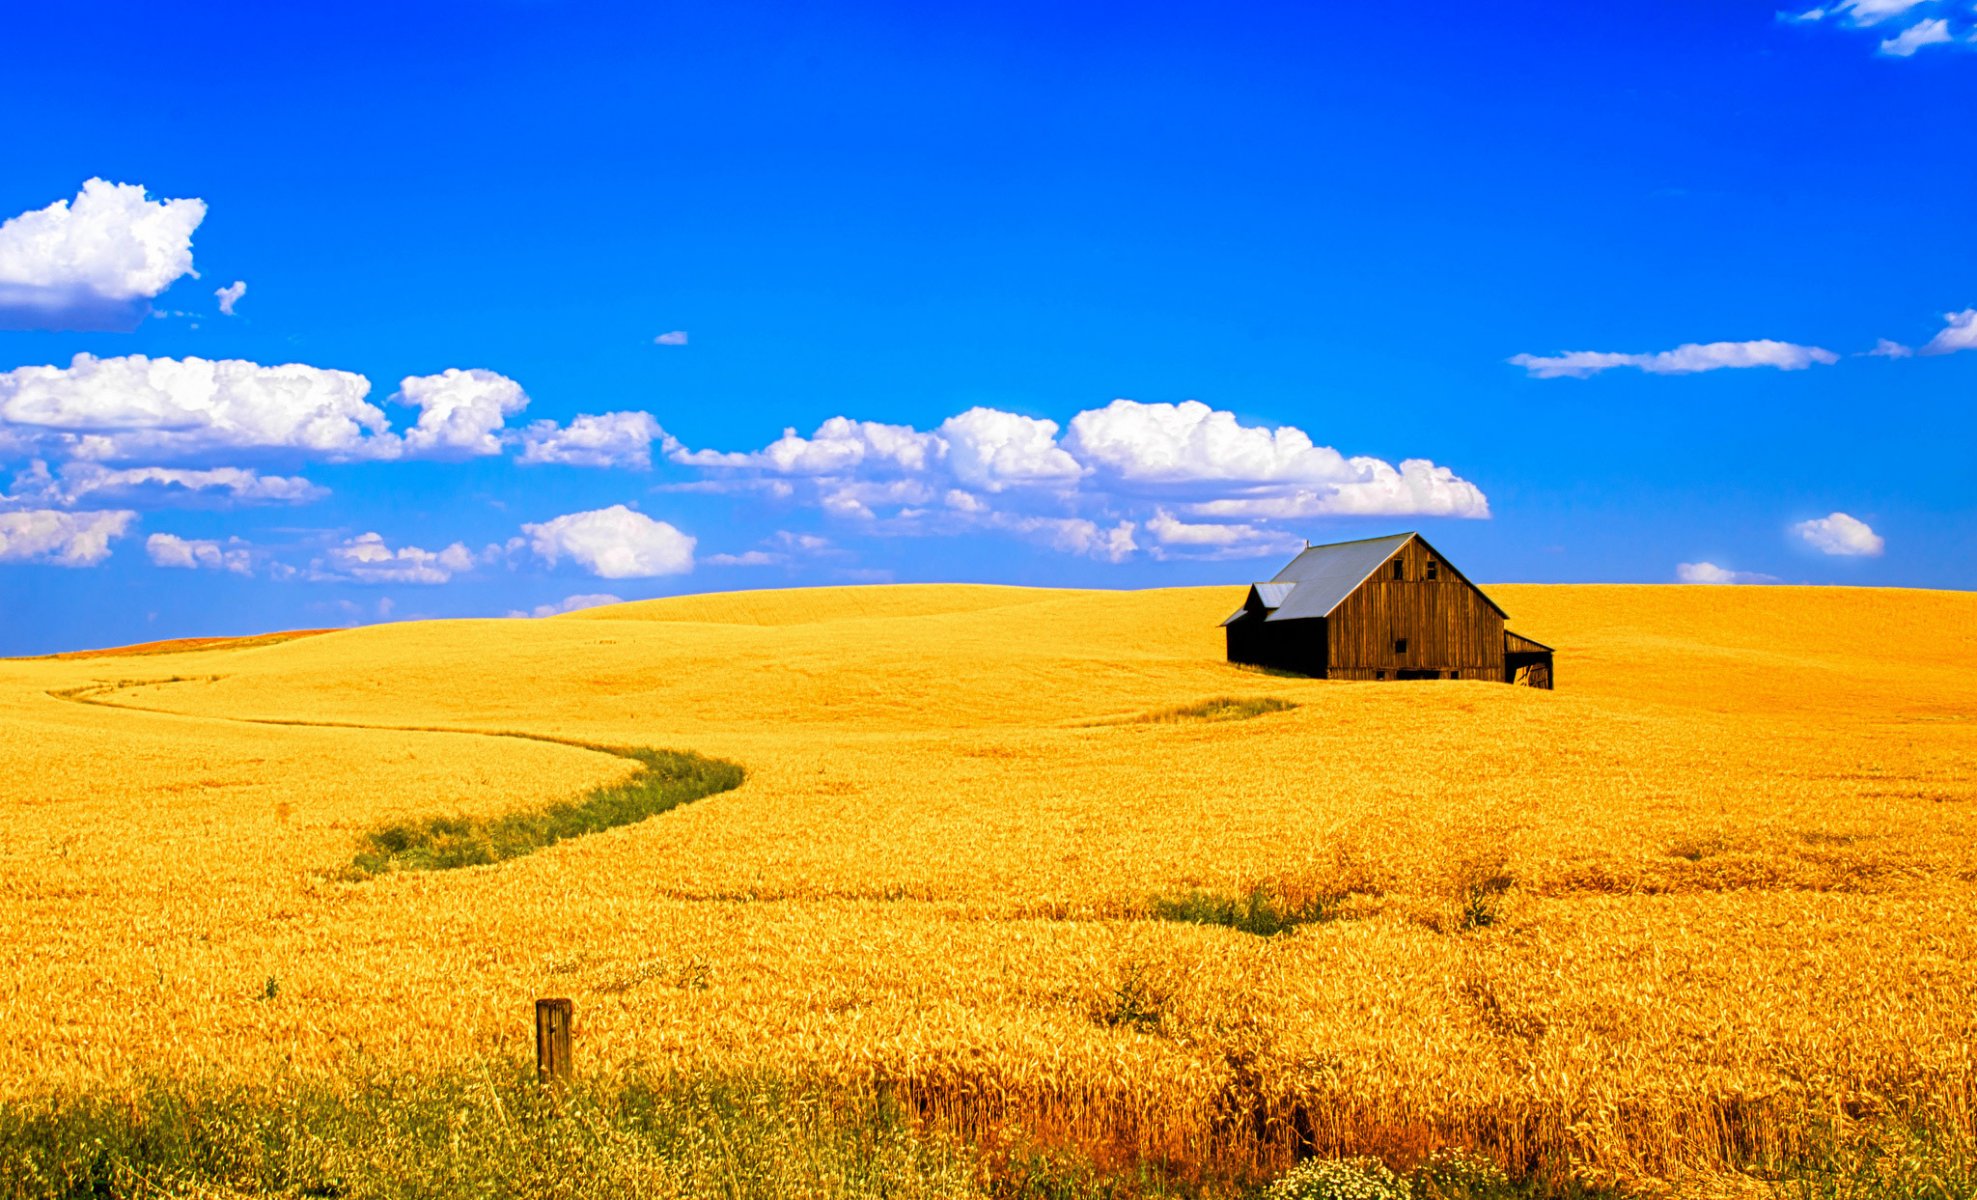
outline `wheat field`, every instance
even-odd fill
[[[1276,1169],[1305,1151],[1410,1161],[1441,1146],[1470,1146],[1510,1167],[1640,1186],[1726,1179],[1753,1160],[1790,1154],[1812,1127],[1914,1113],[1968,1133],[1977,1117],[1977,596],[1897,590],[1563,586],[1492,587],[1518,629],[1559,648],[1557,692],[1464,681],[1393,685],[1316,682],[1229,666],[1216,622],[1241,600],[1238,588],[1095,593],[960,585],[747,592],[625,604],[546,620],[435,621],[126,654],[1,661],[0,1022],[34,1034],[0,1041],[0,1101],[179,1078],[254,1081],[431,1071],[528,1057],[533,998],[573,998],[580,1073],[751,1073],[904,1096],[926,1122],[979,1141],[1020,1134],[1102,1156]],[[746,783],[657,817],[490,866],[353,879],[345,869],[364,830],[407,817],[518,811],[626,777],[626,759],[511,734],[692,751],[744,765]],[[1176,899],[1262,897],[1309,917],[1276,936],[1174,918]]]

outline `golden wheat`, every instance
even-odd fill
[[[1970,1129],[1977,1102],[1977,597],[1889,590],[1565,587],[1492,589],[1519,624],[1560,647],[1560,692],[1461,682],[1382,687],[1280,678],[1225,665],[1215,622],[1238,598],[1227,588],[1115,593],[908,586],[754,594],[636,603],[544,621],[429,622],[141,656],[0,662],[0,898],[6,902],[0,1021],[37,1032],[0,1048],[0,1089],[14,1095],[181,1075],[433,1069],[479,1055],[521,1055],[534,996],[574,996],[584,1070],[769,1070],[828,1085],[888,1084],[934,1119],[986,1138],[1003,1129],[1173,1160],[1285,1160],[1293,1145],[1402,1157],[1472,1144],[1520,1169],[1543,1157],[1621,1179],[1692,1177],[1792,1143],[1808,1116],[1924,1108]],[[744,763],[749,782],[666,815],[491,867],[350,882],[339,875],[362,831],[386,819],[534,806],[625,775],[624,760],[471,730],[692,750]],[[1154,919],[1163,898],[1196,892],[1324,903],[1327,917],[1276,937]],[[1296,705],[1238,720],[1168,720],[1201,702],[1266,698]]]

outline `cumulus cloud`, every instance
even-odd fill
[[[1897,34],[1880,42],[1878,48],[1879,54],[1895,57],[1910,57],[1920,49],[1929,45],[1946,44],[1953,40],[1947,19],[1935,18],[1920,21]]]
[[[1057,444],[1058,423],[977,406],[944,421],[936,432],[947,445],[946,459],[954,477],[961,484],[995,493],[1018,485],[1062,485],[1074,483],[1084,472],[1074,457]]]
[[[670,457],[685,465],[724,468],[756,468],[787,475],[826,476],[876,469],[922,473],[946,455],[946,443],[936,434],[919,432],[908,426],[854,420],[840,416],[825,421],[808,439],[797,434],[794,428],[786,428],[781,438],[755,453],[676,450]]]
[[[1127,561],[1139,547],[1134,536],[1137,526],[1135,522],[1123,520],[1106,527],[1086,518],[1069,518],[995,513],[989,515],[986,522],[990,526],[1038,541],[1060,552],[1093,558],[1103,562],[1117,563]]]
[[[1343,456],[1329,447],[1319,446],[1294,425],[1275,428],[1241,425],[1233,414],[1191,399],[1180,404],[1144,403],[1120,398],[1101,409],[1082,411],[1072,419],[1066,444],[1078,460],[1130,482],[1277,482],[1308,483],[1345,481],[1352,475]]]
[[[94,493],[139,494],[162,499],[216,492],[226,503],[302,504],[322,499],[330,492],[302,477],[261,474],[246,468],[224,467],[197,470],[154,467],[112,469],[96,463],[74,462],[63,465],[57,474],[50,471],[45,461],[37,460],[16,476],[11,499],[72,506]]]
[[[1834,512],[1825,517],[1799,522],[1791,527],[1792,533],[1808,546],[1826,555],[1856,557],[1876,557],[1884,552],[1885,542],[1869,525],[1843,512]]]
[[[1776,577],[1759,573],[1735,571],[1705,561],[1678,564],[1676,574],[1678,581],[1687,584],[1713,584],[1718,585],[1741,584],[1770,584],[1779,582]]]
[[[1155,557],[1232,558],[1291,553],[1303,547],[1303,540],[1296,536],[1262,526],[1239,523],[1192,523],[1181,521],[1163,508],[1144,524],[1157,543],[1154,551]]]
[[[668,346],[683,346],[688,344],[688,332],[681,330],[674,330],[657,335],[653,340],[655,345]]]
[[[1549,356],[1519,354],[1507,360],[1537,378],[1585,378],[1613,368],[1630,367],[1652,374],[1688,374],[1728,368],[1770,367],[1782,370],[1801,370],[1815,364],[1829,365],[1838,361],[1839,355],[1823,348],[1765,339],[1749,341],[1683,345],[1669,351],[1644,354],[1575,351]]]
[[[138,516],[132,510],[73,512],[49,510],[0,511],[0,563],[41,562],[70,567],[94,566],[110,555],[110,542],[122,536]]]
[[[530,611],[512,610],[506,614],[511,618],[544,618],[601,606],[623,603],[623,599],[617,595],[600,593],[572,595],[560,601],[535,606]]]
[[[216,289],[215,295],[218,299],[220,311],[225,315],[231,316],[235,315],[235,306],[246,293],[247,287],[244,281],[237,280],[230,285]]]
[[[843,552],[833,548],[829,539],[818,535],[780,530],[762,542],[770,549],[752,549],[738,553],[723,553],[707,556],[703,561],[711,565],[752,567],[788,564],[800,558],[831,557],[841,556]]]
[[[1488,503],[1480,488],[1425,459],[1403,460],[1399,467],[1366,455],[1348,458],[1330,447],[1319,446],[1298,427],[1243,426],[1233,415],[1193,400],[1177,405],[1116,400],[1106,407],[1074,416],[1067,445],[1078,458],[1121,484],[1228,485],[1228,493],[1192,504],[1195,515],[1287,519],[1327,515],[1429,515],[1487,518]]]
[[[690,572],[693,568],[696,539],[663,521],[657,521],[621,504],[607,508],[563,515],[543,523],[525,524],[521,529],[534,553],[552,567],[565,555],[601,578],[642,578]]]
[[[1488,517],[1488,502],[1479,487],[1427,459],[1403,459],[1398,466],[1370,456],[1348,457],[1292,426],[1245,425],[1233,414],[1194,400],[1172,405],[1122,399],[1074,415],[1062,435],[1057,422],[978,406],[949,418],[931,430],[834,416],[806,438],[791,429],[758,452],[670,449],[672,461],[709,470],[714,478],[680,488],[762,489],[779,499],[807,499],[832,517],[860,522],[873,534],[925,535],[1000,531],[1075,553],[1117,562],[1141,549],[1135,534],[1143,520],[1174,530],[1177,510],[1234,523],[1348,515]],[[1287,533],[1270,533],[1244,546],[1294,546]],[[739,566],[744,555],[726,555],[708,560]]]
[[[1895,359],[1912,357],[1915,352],[1910,346],[1885,338],[1879,338],[1871,350],[1863,352],[1865,356]]]
[[[649,469],[651,462],[651,444],[659,440],[670,449],[679,446],[650,414],[641,410],[577,416],[567,427],[548,420],[532,422],[522,433],[523,451],[517,461],[524,465],[558,464],[588,467]]]
[[[69,366],[28,366],[0,373],[0,432],[68,457],[98,460],[184,456],[215,451],[280,448],[312,452],[335,458],[390,457],[400,450],[384,413],[366,400],[371,384],[361,374],[297,364],[266,366],[242,360],[149,358],[142,355],[101,358],[78,353]]]
[[[474,567],[474,557],[464,544],[456,542],[436,552],[407,544],[393,548],[377,532],[367,532],[331,548],[320,564],[331,575],[370,583],[440,584]]]
[[[0,328],[74,330],[129,330],[149,311],[147,301],[193,270],[191,237],[207,211],[200,199],[149,200],[143,187],[91,178],[76,197],[13,217],[0,225]]]
[[[1946,328],[1938,332],[1919,352],[1925,355],[1940,355],[1965,350],[1977,349],[1977,309],[1967,309],[1945,314]]]
[[[151,534],[146,543],[146,551],[152,562],[161,567],[188,569],[216,569],[244,575],[252,574],[251,549],[239,538],[230,538],[224,543],[208,539],[187,539],[165,533]]]
[[[403,378],[395,400],[421,410],[416,424],[403,435],[403,448],[408,454],[437,457],[494,455],[502,451],[501,433],[507,417],[522,412],[530,401],[518,382],[491,370],[450,368],[436,375]]]
[[[1356,457],[1347,461],[1355,477],[1323,488],[1296,487],[1196,502],[1188,506],[1193,515],[1210,517],[1291,520],[1324,516],[1426,515],[1481,519],[1490,516],[1487,498],[1478,486],[1455,475],[1452,470],[1423,459],[1403,460],[1398,468],[1377,459]]]

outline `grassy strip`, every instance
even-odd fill
[[[243,1196],[459,1200],[670,1198],[903,1200],[1617,1200],[1624,1194],[1584,1182],[1573,1173],[1512,1176],[1491,1160],[1457,1148],[1443,1148],[1409,1165],[1366,1158],[1309,1159],[1268,1180],[1247,1175],[1195,1182],[1151,1162],[1113,1159],[1105,1166],[1069,1145],[1042,1147],[1011,1126],[982,1146],[942,1132],[884,1090],[854,1092],[806,1087],[782,1077],[600,1076],[546,1089],[516,1066],[463,1066],[431,1073],[292,1079],[252,1086],[169,1081],[0,1101],[0,1200]],[[1690,1180],[1716,1193],[1798,1200],[1966,1200],[1977,1193],[1977,1145],[1961,1123],[1892,1115],[1867,1121],[1808,1125],[1803,1149],[1785,1161],[1749,1162],[1740,1177]]]
[[[616,747],[571,742],[567,743],[637,761],[642,768],[626,781],[600,786],[574,800],[494,817],[451,816],[390,823],[366,833],[350,868],[352,875],[366,877],[405,870],[441,870],[502,862],[566,840],[641,821],[691,801],[739,787],[746,770],[736,763],[688,752]]]
[[[1172,723],[1188,721],[1212,722],[1250,719],[1267,714],[1286,711],[1299,707],[1296,703],[1273,697],[1218,697],[1212,699],[1146,714],[1135,719],[1136,723]]]
[[[106,1197],[218,1196],[437,1198],[798,1197],[964,1198],[984,1195],[973,1155],[954,1141],[922,1133],[896,1103],[803,1093],[775,1080],[580,1081],[567,1089],[543,1089],[519,1072],[460,1071],[432,1077],[377,1078],[348,1087],[309,1082],[276,1088],[155,1086],[108,1094],[59,1096],[0,1105],[0,1200]]]
[[[637,761],[642,768],[624,782],[601,786],[575,800],[493,818],[437,817],[389,824],[368,832],[346,873],[360,879],[400,870],[439,870],[495,863],[518,857],[561,841],[640,821],[694,800],[738,787],[747,773],[739,764],[690,752],[608,746],[552,736],[512,731],[485,731],[272,718],[208,717],[117,703],[105,697],[135,686],[200,681],[217,682],[221,675],[94,683],[48,693],[51,697],[89,705],[180,717],[287,727],[354,729],[515,738],[566,745]]]
[[[1295,904],[1268,888],[1259,886],[1240,897],[1202,890],[1194,890],[1180,895],[1154,898],[1151,905],[1152,915],[1157,919],[1183,923],[1217,925],[1264,937],[1275,936],[1298,926],[1332,919],[1342,898],[1322,897]]]

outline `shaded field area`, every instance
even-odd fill
[[[339,1096],[396,1116],[375,1083],[501,1090],[529,1058],[529,1003],[550,994],[576,1001],[579,1082],[601,1114],[640,1092],[766,1079],[832,1141],[880,1105],[913,1146],[916,1194],[1243,1194],[1303,1162],[1374,1158],[1401,1178],[1459,1150],[1530,1194],[1930,1195],[1889,1180],[1918,1162],[1954,1182],[1977,1115],[1977,604],[1967,595],[1839,589],[1495,588],[1520,627],[1560,648],[1561,692],[1478,683],[1339,684],[1241,671],[1220,661],[1230,588],[1121,593],[903,586],[649,601],[538,621],[416,623],[112,660],[0,661],[0,768],[0,895],[10,906],[0,1017],[44,1036],[0,1045],[0,1102],[16,1138],[33,1112],[88,1125],[90,1097],[198,1108],[279,1078],[287,1096]],[[584,1134],[589,1151],[644,1163],[652,1136],[612,1119]],[[629,745],[678,748],[664,763],[596,752]],[[692,803],[647,803],[664,771]],[[583,817],[598,796],[630,821]],[[817,1194],[783,1183],[728,1194]]]

